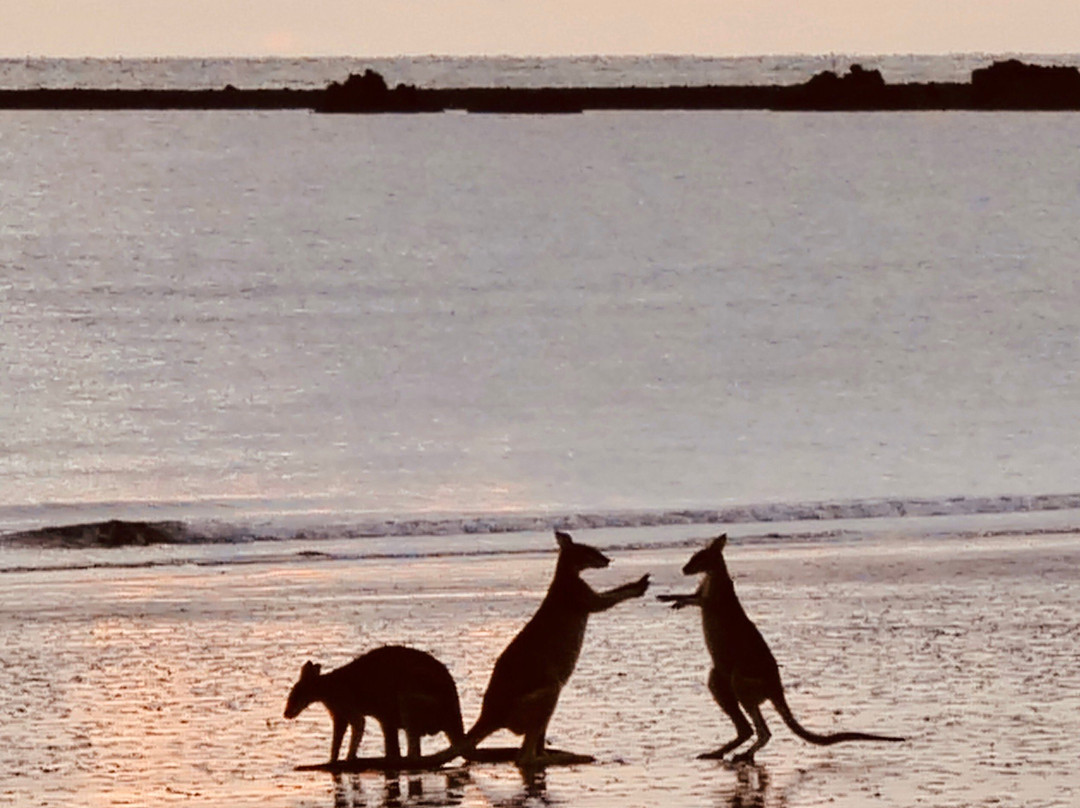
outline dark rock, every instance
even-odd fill
[[[391,91],[382,75],[368,68],[363,74],[351,74],[344,83],[332,82],[325,90],[322,102],[315,110],[322,112],[428,112],[441,111],[443,107],[432,100],[434,96],[429,92],[422,91],[411,85],[399,84]]]
[[[853,64],[847,74],[841,77],[832,71],[824,71],[815,75],[804,84],[789,88],[785,93],[788,108],[832,110],[859,109],[888,109],[896,104],[890,95],[890,90],[878,69],[867,70],[858,64]]]
[[[1076,109],[1080,102],[1080,71],[1076,67],[1031,65],[1012,58],[973,71],[971,84],[974,102],[981,107],[1016,109]]]

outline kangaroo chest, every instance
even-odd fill
[[[702,625],[705,642],[715,665],[725,667],[738,663],[741,659],[757,650],[759,633],[743,610],[730,586],[718,587],[710,582],[706,584],[702,600]]]
[[[730,635],[722,615],[710,610],[706,609],[702,613],[702,627],[706,645],[711,656],[715,662],[727,659],[732,655],[733,651]]]

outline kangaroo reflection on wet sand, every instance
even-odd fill
[[[548,794],[547,771],[543,768],[519,769],[520,785],[514,788],[510,782],[490,770],[475,777],[466,767],[443,771],[404,774],[381,772],[333,772],[333,808],[450,808],[467,804],[481,808],[531,808],[558,804],[564,800]],[[730,773],[723,776],[724,784],[715,791],[715,808],[788,808],[789,794],[808,774],[798,769],[793,776],[782,777],[779,788],[766,766],[743,763],[737,764],[723,763]]]
[[[828,766],[815,766],[810,769],[800,768],[778,778],[773,777],[765,765],[753,763],[738,763],[722,762],[723,767],[733,770],[735,777],[734,783],[726,783],[717,793],[716,808],[786,808],[790,803],[790,796],[806,779],[814,769],[825,770]]]
[[[333,772],[333,808],[450,808],[468,803],[483,808],[523,808],[554,804],[548,794],[544,769],[520,770],[521,787],[508,795],[499,795],[492,793],[472,777],[467,768],[430,772],[413,772],[405,774],[386,772]]]
[[[333,808],[368,808],[373,805],[382,808],[407,808],[411,806],[438,806],[447,808],[462,805],[466,797],[465,788],[471,780],[468,770],[457,769],[446,771],[423,773],[411,773],[403,777],[395,773],[333,773]]]
[[[772,802],[768,800],[770,778],[767,769],[763,766],[751,764],[740,764],[735,766],[736,779],[733,788],[726,788],[721,791],[721,798],[718,802],[718,808],[783,808],[786,804],[786,800]]]
[[[521,768],[522,788],[518,793],[505,797],[494,797],[481,787],[479,789],[483,795],[484,803],[492,808],[534,808],[539,805],[548,806],[560,801],[550,798],[547,789],[546,771],[542,768]]]
[[[533,808],[544,805],[555,805],[565,801],[548,795],[548,774],[543,767],[531,768],[518,768],[518,772],[522,779],[521,786],[514,790],[507,789],[509,782],[499,777],[488,777],[493,772],[483,773],[473,781],[472,795],[478,798],[476,805],[486,808]]]

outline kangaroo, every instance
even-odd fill
[[[609,609],[626,599],[643,596],[649,584],[649,575],[605,592],[597,592],[579,576],[584,569],[608,567],[610,560],[594,547],[574,542],[568,533],[555,532],[559,553],[553,580],[538,610],[497,659],[483,700],[480,717],[466,735],[464,745],[457,751],[468,758],[479,742],[496,731],[504,728],[524,737],[517,759],[519,767],[537,767],[565,758],[580,761],[591,759],[578,756],[554,754],[545,747],[546,732],[562,689],[572,674],[582,646],[589,615]]]
[[[704,580],[692,595],[660,595],[659,599],[672,604],[675,609],[691,606],[701,607],[704,636],[713,664],[708,683],[710,691],[720,707],[734,723],[737,734],[734,739],[715,750],[699,755],[699,759],[721,759],[756,734],[757,738],[749,748],[733,758],[733,762],[753,762],[754,755],[772,737],[759,708],[762,703],[770,701],[790,729],[801,738],[813,744],[826,745],[849,741],[877,741],[900,742],[903,738],[855,732],[841,732],[823,735],[812,732],[800,725],[793,715],[786,701],[777,663],[764,638],[740,605],[723,556],[727,538],[725,534],[715,539],[705,548],[695,553],[683,568],[685,575],[704,573]],[[749,714],[753,727],[743,714],[743,709]]]
[[[330,762],[337,762],[346,727],[352,727],[346,760],[354,760],[364,732],[365,716],[372,716],[380,723],[384,737],[385,756],[388,762],[401,760],[398,731],[404,728],[407,738],[407,756],[413,762],[421,760],[421,736],[444,732],[453,746],[463,740],[464,730],[455,683],[446,667],[427,652],[400,646],[384,646],[373,650],[330,672],[322,674],[320,665],[309,661],[302,666],[300,677],[289,693],[283,716],[292,720],[313,702],[322,702],[331,714],[333,729]]]

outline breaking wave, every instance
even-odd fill
[[[609,511],[569,514],[489,514],[442,517],[376,518],[290,527],[209,522],[112,520],[50,526],[0,535],[0,547],[89,548],[183,544],[245,543],[260,541],[458,536],[617,528],[633,528],[686,525],[765,524],[774,523],[1024,513],[1080,509],[1080,493],[1038,495],[884,499],[736,505],[714,509],[681,509],[650,511]]]

